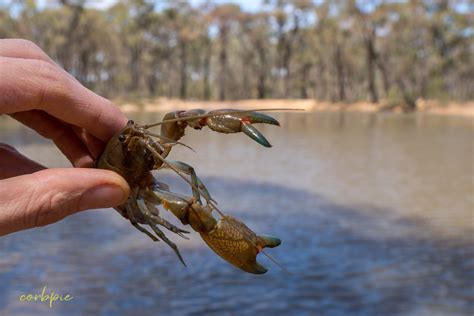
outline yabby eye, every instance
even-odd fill
[[[118,138],[120,142],[124,142],[126,140],[126,136],[122,134],[118,136]]]
[[[132,126],[130,125],[134,125],[134,121],[133,120],[129,120],[127,123],[127,125]]]

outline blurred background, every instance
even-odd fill
[[[474,96],[472,55],[473,45],[473,2],[468,0],[411,1],[353,0],[334,1],[278,0],[191,1],[97,0],[0,0],[0,37],[18,37],[30,39],[89,88],[108,97],[130,96],[133,101],[139,96],[210,100],[297,98],[351,102],[363,100],[373,102],[384,100],[390,105],[401,104],[414,108],[417,98],[466,101]]]
[[[274,147],[265,149],[241,134],[225,135],[206,130],[188,131],[183,140],[198,152],[176,147],[170,157],[193,165],[222,210],[240,219],[258,233],[274,234],[282,239],[282,246],[267,251],[292,273],[287,274],[262,255],[258,258],[270,271],[257,277],[237,270],[215,255],[195,233],[187,241],[168,234],[177,244],[188,266],[184,268],[168,246],[150,241],[112,209],[83,212],[54,225],[16,233],[0,238],[0,315],[290,315],[472,315],[474,311],[474,208],[473,1],[271,1],[66,1],[20,1],[0,0],[0,37],[29,38],[87,87],[114,100],[130,118],[142,124],[160,121],[166,111],[196,107],[208,109],[219,107],[256,108],[288,107],[305,108],[305,112],[272,112],[282,126],[257,126]],[[52,144],[8,117],[0,116],[0,142],[7,143],[48,167],[66,167],[70,164]],[[53,304],[19,302],[19,295],[40,292],[44,285],[50,291],[74,296],[74,300]],[[185,183],[170,172],[155,174],[174,191],[191,194]]]

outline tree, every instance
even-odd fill
[[[241,12],[239,6],[232,4],[223,4],[214,8],[210,14],[214,22],[218,29],[219,44],[220,46],[218,59],[220,67],[218,76],[219,94],[219,100],[226,100],[226,85],[228,74],[228,45],[232,30],[233,27],[238,20],[238,18]]]
[[[375,0],[319,1],[299,0],[265,0],[259,12],[246,12],[236,5],[202,1],[198,7],[194,7],[192,2],[151,2],[147,0],[128,0],[116,2],[107,9],[94,9],[87,0],[60,0],[39,6],[33,0],[4,0],[0,5],[0,36],[30,38],[74,76],[90,88],[110,96],[157,96],[210,99],[275,98],[307,98],[350,102],[358,100],[404,104],[413,110],[418,98],[430,98],[468,100],[474,98],[473,61],[474,33],[472,29],[472,14],[463,10],[455,0],[385,1]]]

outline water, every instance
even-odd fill
[[[281,246],[267,251],[292,272],[288,275],[263,256],[259,260],[270,269],[265,275],[255,276],[237,270],[212,253],[195,234],[190,241],[174,238],[189,267],[184,269],[168,247],[151,242],[111,209],[82,212],[54,225],[13,234],[0,238],[0,315],[150,315],[253,315],[258,314],[293,315],[471,315],[474,311],[474,194],[473,171],[474,127],[471,119],[415,115],[373,114],[287,114],[277,115],[283,127],[265,126],[258,127],[274,145],[271,149],[260,147],[243,135],[222,135],[207,131],[189,131],[184,141],[196,149],[197,153],[177,147],[171,157],[192,164],[224,211],[244,220],[255,231],[279,236],[283,242]],[[5,118],[0,124],[0,140],[15,145],[23,152],[49,166],[67,166],[66,162],[50,144]],[[62,294],[72,294],[74,300],[54,304],[51,309],[44,303],[21,303],[18,299],[21,294],[40,292],[43,286]],[[161,177],[178,192],[186,192],[186,186],[169,172]],[[159,114],[143,113],[132,118],[145,123],[159,120]]]

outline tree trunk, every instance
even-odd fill
[[[158,53],[155,53],[152,61],[150,67],[151,65],[151,71],[147,79],[147,82],[148,92],[150,96],[154,96],[157,94],[158,88],[158,80],[156,76],[156,72],[158,61],[161,58],[155,55]]]
[[[83,50],[80,54],[79,62],[80,61],[77,77],[82,84],[89,88],[93,88],[88,85],[89,65],[90,58],[90,54],[88,50]]]
[[[219,55],[220,70],[219,79],[219,100],[224,101],[226,98],[226,86],[227,64],[227,27],[225,26],[221,26],[220,31],[220,39],[221,47]]]
[[[252,70],[253,70],[252,58],[253,56],[247,53],[243,57],[241,61],[241,68],[240,72],[241,76],[241,86],[239,90],[239,97],[248,99],[253,97],[252,93],[251,84],[251,79],[253,74]]]
[[[336,70],[338,86],[338,100],[341,101],[345,100],[346,97],[345,92],[345,84],[344,71],[342,57],[342,51],[340,45],[337,45],[335,52],[334,59]]]
[[[208,36],[206,36],[205,41],[205,52],[203,64],[203,96],[204,100],[209,100],[210,98],[211,91],[210,86],[210,64],[212,51],[211,42]]]
[[[131,81],[129,87],[129,91],[137,91],[140,86],[141,70],[140,63],[140,59],[142,51],[139,43],[136,45],[131,47],[130,50],[130,69]]]
[[[385,96],[387,96],[390,90],[391,86],[388,74],[388,72],[385,65],[380,58],[377,58],[376,60],[376,64],[382,76],[382,81],[384,93]]]
[[[153,73],[148,77],[147,84],[149,93],[151,96],[155,96],[156,95],[157,87],[157,81],[156,77],[154,73]]]
[[[82,1],[71,3],[66,0],[61,0],[62,4],[72,10],[72,17],[68,26],[67,30],[64,35],[66,40],[62,48],[62,58],[61,58],[64,69],[68,72],[71,72],[72,68],[72,56],[74,56],[73,51],[74,44],[76,43],[75,38],[75,34],[77,29],[80,22],[81,15],[84,9],[84,2],[86,1]]]
[[[276,65],[276,69],[278,69],[278,77],[277,88],[278,86],[277,93],[278,97],[283,97],[282,90],[284,94],[285,89],[284,88],[284,84],[282,81],[282,76],[281,69],[283,69],[284,52],[284,48],[286,45],[286,39],[284,31],[284,22],[282,21],[278,21],[278,25],[277,36],[278,39],[277,44],[277,52]]]
[[[180,98],[182,99],[186,99],[187,97],[187,46],[185,41],[181,39],[180,44]]]
[[[404,101],[405,101],[406,105],[409,109],[410,110],[415,110],[416,108],[416,103],[413,97],[409,92],[407,89],[405,84],[401,78],[398,78],[396,81],[397,84],[402,93]]]
[[[266,97],[266,68],[265,66],[267,61],[266,60],[266,51],[264,46],[260,43],[257,47],[258,54],[260,67],[259,68],[258,82],[257,87],[258,99],[265,99]]]
[[[283,67],[285,71],[284,78],[284,98],[289,98],[291,93],[290,94],[291,86],[290,61],[292,53],[291,52],[291,48],[288,43],[285,49],[285,51],[283,63]]]
[[[257,94],[258,99],[265,99],[266,95],[265,88],[265,74],[261,72],[260,71],[258,78],[258,83],[257,88],[258,96]]]
[[[375,29],[371,31],[373,32],[366,38],[365,43],[366,45],[367,63],[368,87],[371,103],[378,103],[378,94],[376,85],[375,80],[376,80],[375,75],[375,68],[376,54],[374,46]]]
[[[303,99],[307,99],[308,97],[307,87],[308,85],[309,73],[311,68],[311,64],[309,63],[305,63],[302,67],[301,69],[300,96]]]
[[[321,92],[316,94],[316,97],[321,99],[323,100],[327,100],[327,90],[326,69],[326,65],[323,61],[322,58],[319,58],[318,65],[318,72],[317,85],[320,85],[318,86],[316,91]]]

